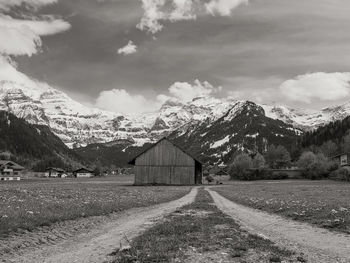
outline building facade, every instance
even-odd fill
[[[22,172],[25,168],[18,164],[12,161],[0,160],[0,176],[7,177],[11,177],[16,176],[14,177],[20,176]]]
[[[135,177],[135,185],[187,185],[202,184],[202,163],[195,157],[191,154],[185,151],[167,139],[163,138],[146,150],[138,155],[128,163],[134,165]]]
[[[73,172],[73,176],[77,178],[87,178],[94,177],[94,171],[91,170],[86,168],[81,168],[79,169],[78,169],[74,171]]]
[[[350,153],[342,153],[344,154],[340,154],[332,157],[330,158],[337,163],[342,167],[349,167],[350,165]]]

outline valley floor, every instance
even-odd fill
[[[346,182],[340,182],[325,180],[318,181],[302,180],[283,180],[281,181],[258,181],[244,182],[232,181],[226,182],[226,186],[216,188],[217,192],[230,200],[238,203],[242,205],[265,211],[270,213],[274,213],[297,221],[305,222],[334,231],[346,233],[350,234],[350,184]]]
[[[85,217],[57,222],[47,226],[38,227],[30,231],[21,231],[0,239],[0,262],[50,262],[55,263],[88,262],[125,262],[239,262],[243,263],[268,262],[307,262],[324,263],[333,262],[346,263],[350,262],[350,234],[326,230],[307,223],[300,222],[245,206],[232,201],[229,193],[252,187],[256,192],[254,196],[253,192],[246,193],[255,197],[271,189],[277,191],[274,195],[282,197],[288,194],[287,188],[306,193],[314,186],[316,195],[323,200],[317,193],[317,187],[327,189],[327,182],[333,190],[342,189],[341,184],[332,186],[330,182],[288,181],[279,181],[275,182],[232,182],[225,186],[213,186],[195,187],[188,193],[189,188],[185,187],[179,199],[145,207],[133,208],[105,215]],[[153,191],[162,193],[172,187],[142,187],[143,191]],[[84,181],[84,185],[92,184],[109,185],[101,179],[100,181]],[[284,189],[287,193],[278,195],[277,189]],[[340,195],[338,205],[342,205],[343,200]],[[266,190],[261,192],[257,191],[259,187]]]

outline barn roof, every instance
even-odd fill
[[[6,160],[0,160],[0,167],[5,165],[9,165],[13,168],[12,169],[18,170],[22,170],[26,169],[22,166],[12,161]]]
[[[203,164],[203,162],[197,157],[191,153],[185,150],[181,147],[175,143],[171,141],[166,137],[164,137],[157,142],[151,145],[142,151],[138,154],[131,160],[127,163],[133,165],[134,165],[137,158],[146,152],[150,149],[154,147],[159,143],[164,140],[168,141],[169,142],[174,146],[178,148],[186,154],[190,156],[192,158],[197,162],[201,164]]]
[[[90,169],[83,167],[78,169],[74,171],[73,172],[73,173],[86,172],[93,173],[94,171]]]
[[[345,155],[350,155],[350,152],[344,152],[342,153],[328,157],[331,159],[332,159]]]

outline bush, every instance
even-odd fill
[[[210,175],[209,174],[205,176],[205,180],[209,183],[207,184],[214,182],[214,178]]]
[[[234,161],[229,170],[230,175],[231,179],[248,180],[249,180],[251,172],[247,169],[250,169],[252,166],[252,160],[250,156],[246,154],[239,154],[234,160]]]
[[[313,152],[304,152],[301,156],[298,161],[298,166],[304,169],[304,177],[308,179],[314,180],[327,178],[332,170],[336,169],[336,164],[333,162],[331,162],[321,153],[315,155]]]
[[[330,179],[341,181],[346,181],[350,182],[350,173],[348,169],[346,168],[340,168],[340,169],[333,171],[330,175]]]

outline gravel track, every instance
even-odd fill
[[[318,228],[308,224],[294,221],[275,215],[264,212],[235,203],[215,192],[215,188],[206,188],[213,198],[215,203],[221,211],[230,216],[249,232],[268,239],[280,246],[290,250],[303,253],[309,262],[322,263],[350,263],[350,235],[331,232],[325,229]]]
[[[79,220],[61,222],[49,227],[44,227],[32,232],[23,232],[4,240],[0,240],[0,262],[6,262],[36,263],[40,262],[51,263],[88,263],[107,262],[111,259],[109,255],[121,246],[127,245],[128,241],[135,237],[168,214],[174,211],[178,208],[193,202],[197,194],[198,188],[193,188],[189,194],[177,200],[149,207],[137,208],[128,210],[108,216],[101,216],[78,219]]]

